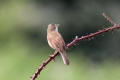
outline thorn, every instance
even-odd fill
[[[91,36],[93,33],[90,33]]]
[[[75,39],[78,39],[78,36],[76,36]]]
[[[45,64],[47,63],[43,62],[43,66],[45,66]]]
[[[120,24],[114,24],[114,27],[116,27],[120,25]]]
[[[81,38],[84,38],[84,36],[81,36]]]
[[[117,27],[120,27],[120,24],[118,24]]]
[[[45,68],[46,63],[44,61],[43,64],[40,66],[43,68]],[[39,71],[39,69],[37,70]],[[36,73],[35,72],[35,74],[36,74]],[[41,73],[39,73],[39,74],[40,74]]]

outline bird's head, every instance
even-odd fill
[[[48,27],[47,31],[57,31],[58,33],[58,28],[59,24],[49,24]]]

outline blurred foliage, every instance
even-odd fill
[[[47,25],[51,23],[56,23],[60,24],[59,31],[63,36],[66,43],[68,43],[74,39],[76,35],[80,37],[97,31],[106,27],[112,26],[102,15],[102,12],[104,12],[113,19],[116,23],[120,22],[119,0],[90,0],[92,1],[86,0],[0,0],[0,65],[1,63],[0,70],[0,80],[29,80],[29,79],[37,69],[39,65],[55,51],[48,47],[46,37],[46,33]],[[89,80],[119,80],[120,76],[120,62],[119,64],[120,56],[120,44],[119,46],[120,38],[120,30],[114,30],[116,31],[111,31],[101,35],[97,36],[90,40],[81,41],[80,43],[74,46],[67,51],[69,56],[71,65],[68,67],[65,65],[63,63],[60,56],[56,57],[56,61],[51,63],[43,70],[41,74],[37,80],[41,79],[46,80]],[[56,74],[57,71],[60,74]]]

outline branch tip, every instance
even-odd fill
[[[116,23],[108,16],[104,13],[101,14],[112,24],[115,25]]]

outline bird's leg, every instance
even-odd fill
[[[54,55],[56,52],[56,51],[57,50],[55,50],[54,54],[50,55],[50,59],[51,57],[55,63],[55,61]]]

